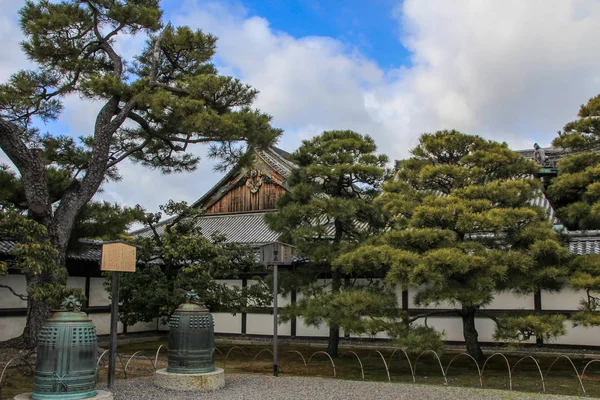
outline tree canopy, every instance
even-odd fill
[[[219,75],[211,60],[215,53],[217,38],[198,30],[163,22],[159,0],[66,0],[58,1],[40,0],[26,2],[20,13],[21,28],[25,35],[21,48],[36,67],[31,70],[20,70],[0,85],[0,146],[20,175],[24,196],[19,200],[27,209],[27,216],[46,227],[48,238],[57,251],[59,266],[64,267],[67,248],[77,218],[105,181],[119,179],[118,163],[129,160],[166,173],[195,170],[199,160],[193,151],[193,144],[211,144],[211,156],[220,157],[223,168],[234,162],[244,153],[244,143],[261,148],[273,144],[282,131],[270,126],[270,116],[251,108],[258,91],[234,78]],[[81,102],[96,102],[100,106],[92,130],[75,137],[57,132],[46,132],[44,123],[60,118],[65,97],[79,98]],[[25,329],[34,331],[28,338],[34,338],[50,310],[44,303],[33,302],[28,309],[36,311],[37,317],[29,320]],[[133,59],[126,59],[121,49],[130,35],[142,35],[148,40]],[[27,274],[30,283],[48,278]]]
[[[569,229],[573,230],[582,229],[600,229],[600,94],[590,100],[580,108],[577,120],[567,123],[558,137],[553,142],[554,146],[570,150],[574,153],[561,159],[558,164],[558,176],[553,179],[547,190],[548,195],[557,211],[557,215],[562,223]]]
[[[530,293],[540,288],[559,289],[559,279],[567,274],[568,251],[564,248],[549,222],[543,209],[533,206],[530,201],[540,195],[541,183],[533,177],[536,167],[533,163],[511,151],[506,144],[502,144],[454,131],[440,131],[433,134],[422,134],[417,147],[412,150],[412,157],[401,162],[395,178],[384,186],[384,194],[377,200],[388,215],[391,229],[372,239],[365,245],[341,257],[338,262],[345,270],[361,270],[382,267],[388,270],[386,278],[389,283],[418,289],[415,299],[416,305],[445,304],[462,318],[464,336],[469,354],[478,359],[482,358],[474,317],[484,308],[491,303],[497,293],[508,290],[520,293]],[[511,335],[519,333],[515,327]]]
[[[294,283],[303,295],[296,305],[287,308],[287,315],[301,315],[306,323],[312,325],[328,324],[330,330],[328,353],[333,356],[337,356],[340,326],[344,325],[347,332],[359,329],[357,315],[369,315],[374,306],[356,300],[369,297],[374,299],[383,294],[373,279],[361,286],[333,264],[335,259],[363,241],[375,232],[381,224],[380,214],[373,204],[385,177],[386,156],[376,154],[376,146],[372,138],[350,131],[327,131],[309,140],[305,140],[290,159],[298,165],[289,179],[290,191],[277,200],[278,213],[269,214],[265,217],[270,227],[281,234],[282,240],[297,246],[298,254],[310,261],[297,271]],[[395,302],[392,296],[387,296],[387,300]],[[388,302],[390,310],[395,307]]]

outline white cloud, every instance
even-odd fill
[[[574,118],[579,105],[600,91],[600,40],[600,3],[595,0],[406,0],[398,4],[395,15],[403,33],[398,39],[398,54],[406,47],[411,51],[410,64],[394,70],[385,70],[358,52],[351,44],[327,37],[293,37],[285,32],[274,30],[263,17],[249,17],[243,6],[192,0],[182,3],[170,2],[180,9],[170,10],[167,16],[175,25],[185,24],[219,36],[216,64],[222,72],[240,77],[261,91],[256,106],[274,116],[274,126],[286,128],[280,146],[293,151],[302,140],[328,129],[351,129],[374,136],[381,150],[393,158],[405,157],[421,132],[453,128],[507,142],[516,148],[530,148],[535,141],[547,145],[565,123]],[[212,163],[204,159],[197,173],[167,176],[130,164],[122,165],[123,182],[108,185],[99,197],[128,204],[140,203],[152,209],[169,199],[194,201],[219,179],[220,175],[212,173]],[[9,16],[19,7],[18,2],[0,1],[5,16],[0,16],[0,38],[13,58],[0,60],[0,80],[24,64],[26,59],[18,52],[19,28]],[[78,98],[69,98],[62,122],[68,125],[72,133],[90,131],[98,105],[81,103]],[[117,44],[129,55],[141,47],[144,39],[137,37]]]
[[[446,127],[456,127],[499,140],[507,140],[515,145],[530,146],[535,139],[547,144],[565,123],[574,118],[579,105],[600,91],[600,42],[590,39],[600,36],[600,3],[594,0],[533,0],[523,1],[465,0],[449,2],[442,0],[419,1],[407,0],[398,9],[398,19],[404,29],[403,42],[413,53],[413,64],[402,78],[394,82],[391,90],[397,98],[412,98],[420,112],[408,125],[419,132],[428,125],[435,129]]]

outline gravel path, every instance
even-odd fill
[[[152,383],[151,378],[143,378],[117,381],[113,392],[115,400],[196,400],[200,399],[221,400],[246,400],[250,399],[277,400],[325,399],[330,400],[407,400],[411,399],[426,400],[463,400],[496,399],[500,400],[513,399],[517,400],[532,399],[548,400],[569,399],[585,399],[580,397],[559,396],[495,390],[409,384],[350,381],[310,377],[275,377],[250,374],[226,374],[226,388],[218,391],[200,394],[191,392],[174,392],[156,388]]]

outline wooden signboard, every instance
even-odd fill
[[[126,272],[136,272],[136,247],[130,244],[123,242],[107,242],[102,245],[101,271]]]
[[[261,264],[270,266],[277,265],[292,265],[292,251],[294,247],[290,245],[284,243],[278,242],[274,242],[263,246],[262,245],[260,254],[261,258]]]

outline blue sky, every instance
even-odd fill
[[[400,40],[401,30],[393,16],[394,12],[399,6],[398,2],[390,0],[373,0],[369,1],[361,0],[328,0],[324,1],[312,0],[249,0],[242,3],[247,10],[249,15],[261,16],[267,19],[273,29],[286,32],[290,35],[298,38],[306,36],[325,36],[335,38],[357,49],[366,56],[374,60],[383,68],[395,68],[409,64],[410,60],[408,51],[402,47]]]

